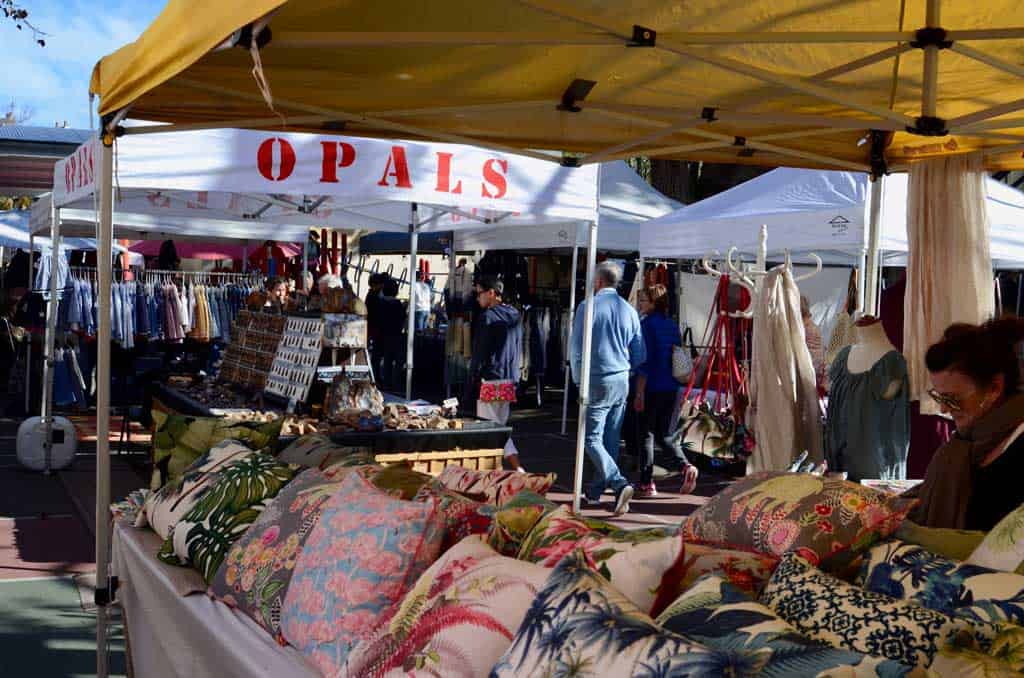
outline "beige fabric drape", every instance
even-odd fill
[[[812,358],[807,346],[800,308],[800,293],[788,268],[780,267],[768,272],[762,280],[759,294],[755,301],[753,327],[753,346],[748,417],[755,439],[755,448],[747,464],[747,473],[784,470],[806,449],[810,460],[819,463],[823,460],[821,423]]]
[[[921,400],[922,414],[939,414],[938,405],[926,394],[931,385],[924,359],[929,346],[939,340],[947,327],[956,322],[979,323],[989,319],[994,311],[988,218],[985,204],[986,192],[982,158],[974,154],[924,161],[911,165],[909,172],[907,215],[908,245],[907,280],[904,308],[904,353],[909,370],[911,400]]]

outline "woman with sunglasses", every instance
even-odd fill
[[[954,421],[957,431],[954,437],[936,452],[928,468],[924,483],[908,493],[922,500],[909,517],[923,526],[989,531],[1006,515],[1024,503],[1024,413],[1024,396],[1022,392],[1018,344],[1024,337],[1024,321],[1017,318],[1004,318],[979,325],[957,324],[949,327],[940,341],[928,350],[925,361],[934,387],[928,393]]]

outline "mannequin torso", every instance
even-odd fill
[[[880,321],[869,315],[856,323],[856,341],[850,350],[847,360],[847,369],[852,374],[860,374],[868,371],[888,353],[896,350],[889,340]],[[885,391],[883,398],[890,399],[897,395],[900,387],[900,382],[894,380]]]

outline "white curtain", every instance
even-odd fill
[[[816,463],[823,461],[821,421],[812,359],[806,343],[800,308],[800,294],[788,268],[776,267],[764,276],[754,307],[752,360],[748,417],[755,440],[755,448],[747,463],[746,473],[784,470],[804,451],[808,451],[808,458]]]
[[[978,324],[993,316],[994,307],[985,182],[982,159],[978,154],[971,154],[919,162],[910,166],[907,209],[908,260],[904,313],[904,354],[908,365],[911,400],[920,400],[923,414],[939,414],[938,405],[926,394],[931,385],[925,362],[925,355],[929,347],[939,340],[949,324],[962,322]]]

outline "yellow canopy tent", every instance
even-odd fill
[[[1015,0],[943,3],[938,0],[523,0],[490,3],[477,0],[335,0],[170,0],[161,15],[136,41],[99,61],[89,87],[99,98],[107,136],[99,170],[106,183],[113,174],[113,134],[228,127],[330,131],[462,143],[554,159],[531,148],[569,152],[563,164],[590,163],[640,155],[720,162],[884,172],[926,158],[982,150],[988,169],[1024,169],[1024,118],[1013,115],[1024,108],[1024,11]],[[98,391],[97,512],[104,519],[109,499],[106,408],[109,393]],[[105,601],[107,533],[97,530],[98,601]],[[100,251],[110,248],[111,190],[101,191]],[[99,344],[109,345],[109,301],[101,293]],[[120,128],[117,123],[128,116],[172,125]],[[98,359],[98,382],[109,385],[109,354]],[[100,288],[109,290],[110,266],[100,258]],[[99,606],[98,647],[105,647],[105,610]],[[105,652],[99,651],[98,674],[106,675]],[[879,182],[874,183],[872,205],[880,205]],[[574,486],[580,488],[582,464],[578,462]],[[580,393],[589,392],[583,373]]]
[[[989,169],[1023,169],[1024,118],[1008,117],[1024,106],[1024,68],[1016,57],[1024,47],[1024,10],[1013,0],[972,3],[931,0],[749,0],[706,0],[696,3],[539,0],[493,3],[463,0],[369,2],[310,0],[224,0],[213,4],[171,0],[156,21],[134,42],[99,61],[90,83],[106,115],[128,109],[133,118],[183,124],[322,130],[344,128],[351,134],[431,138],[486,146],[553,149],[583,154],[582,163],[642,155],[724,162],[868,170],[873,144],[863,142],[868,130],[884,130],[888,165],[898,167],[921,158],[985,149]]]

